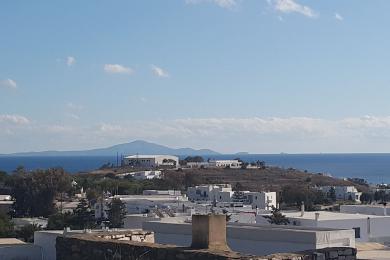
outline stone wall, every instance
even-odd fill
[[[356,250],[351,248],[331,248],[319,250],[315,252],[306,252],[287,254],[279,254],[268,256],[248,256],[229,251],[222,251],[202,249],[197,250],[195,249],[179,247],[171,245],[163,245],[152,243],[142,242],[138,242],[136,236],[121,232],[108,234],[103,232],[101,233],[80,234],[74,235],[57,237],[56,246],[57,260],[72,260],[76,259],[85,260],[98,260],[102,259],[107,260],[111,259],[130,260],[160,260],[166,259],[181,260],[185,259],[194,260],[202,259],[229,260],[237,259],[246,260],[352,260],[356,259]],[[130,240],[132,236],[135,240]]]

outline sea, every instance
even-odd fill
[[[259,160],[264,161],[267,165],[285,168],[293,168],[301,170],[306,170],[311,173],[315,173],[328,174],[337,178],[362,178],[366,180],[370,183],[386,183],[390,184],[390,154],[234,154],[232,155],[218,155],[204,158],[219,159],[232,159],[239,158],[244,161],[251,162]],[[33,156],[29,157],[13,156],[4,156],[0,157],[0,169],[10,173],[19,166],[24,166],[27,170],[42,169],[53,167],[61,167],[71,173],[85,172],[96,169],[107,163],[117,164],[118,162],[116,155],[114,156],[80,156],[76,157],[70,156],[49,156],[45,157]]]

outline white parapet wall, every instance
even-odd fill
[[[317,249],[329,247],[355,247],[354,230],[345,230],[321,228],[306,228],[287,226],[271,226],[235,224],[228,224],[227,229],[227,238],[228,246],[233,250],[244,254],[261,255],[266,255],[276,253],[292,252]],[[190,246],[192,237],[192,227],[190,223],[175,223],[153,222],[143,222],[143,229],[155,232],[155,239],[156,243],[169,244],[173,244],[181,246]]]
[[[354,230],[356,241],[361,242],[390,242],[390,216],[383,216],[359,214],[353,214],[322,211],[318,211],[316,212],[304,212],[304,215],[300,212],[284,212],[283,214],[289,219],[291,224],[298,226],[307,227],[348,229]]]

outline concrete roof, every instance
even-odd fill
[[[383,260],[387,260],[390,259],[390,248],[387,246],[378,243],[368,242],[366,243],[356,243],[356,247],[358,251],[358,259]]]
[[[4,200],[0,200],[0,205],[11,205],[15,202],[14,201]]]
[[[14,238],[0,238],[0,246],[3,245],[9,245],[22,244],[26,244],[26,243],[18,239]]]
[[[5,194],[0,194],[0,200],[3,201],[10,201],[12,199],[11,195]]]
[[[309,228],[297,226],[288,226],[266,225],[249,224],[227,223],[227,234],[228,238],[232,238],[259,241],[270,241],[287,242],[287,241],[295,243],[301,242],[308,243],[321,243],[325,240],[329,240],[343,238],[354,237],[353,230],[324,228],[319,228],[315,227]],[[191,223],[180,223],[178,222],[172,223],[160,221],[148,221],[143,223],[143,229],[153,231],[156,233],[191,235],[192,231],[192,227]]]
[[[353,207],[368,208],[384,208],[384,206],[379,204],[372,205],[368,204],[361,205],[357,204],[353,204],[349,205],[348,204],[344,205],[340,205],[344,207],[346,206],[347,207]],[[385,207],[388,208],[390,209],[390,205],[389,207]]]
[[[303,217],[301,217],[301,212],[299,211],[295,211],[297,212],[283,212],[283,216],[284,215],[289,218],[300,219],[311,220],[315,221],[315,213],[319,213],[319,221],[338,220],[358,219],[377,218],[390,218],[390,216],[379,216],[375,215],[357,214],[341,213],[337,212],[323,211],[312,211],[308,212],[308,211],[305,212]]]
[[[179,201],[182,196],[180,195],[120,195],[115,197],[119,198],[124,201],[137,201],[141,200],[154,201],[177,201],[177,199],[175,198],[179,197]]]

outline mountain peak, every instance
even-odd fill
[[[158,144],[142,140],[136,140],[128,143],[119,144],[109,147],[89,150],[71,151],[48,151],[38,152],[16,153],[11,155],[16,156],[114,156],[117,154],[125,155],[140,154],[153,155],[151,154],[174,155],[180,156],[193,155],[216,155],[220,153],[207,149],[199,149],[199,150],[191,148],[172,148]]]

